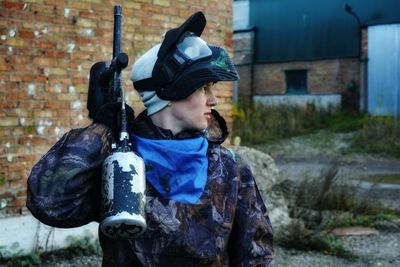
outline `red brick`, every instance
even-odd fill
[[[32,64],[42,66],[49,67],[53,67],[57,66],[57,62],[54,58],[42,57],[34,57],[33,60]]]
[[[68,26],[66,25],[71,25],[73,24],[73,20],[70,18],[58,17],[54,17],[52,21],[57,24],[60,24],[64,26],[62,27]]]
[[[0,71],[4,72],[11,71],[14,69],[12,65],[5,64],[3,65],[4,64],[0,65]]]
[[[72,9],[87,10],[91,10],[92,8],[91,4],[89,2],[73,1],[69,4],[69,7]],[[96,6],[95,4],[94,6]]]
[[[66,110],[70,108],[70,104],[65,102],[55,101],[51,101],[53,102],[45,102],[44,104],[44,108],[47,109],[52,109],[57,110],[64,109]]]
[[[23,75],[19,76],[15,76],[15,78],[10,79],[15,81],[19,79],[21,82],[36,83],[45,83],[47,81],[47,77],[43,75]]]
[[[26,204],[26,198],[15,198],[17,199],[13,199],[10,204],[10,205],[15,206],[25,206]]]
[[[7,100],[9,101],[0,101],[0,108],[16,108],[18,106],[18,102],[17,101],[13,101],[10,99]],[[3,94],[2,97],[4,97]],[[7,99],[6,97],[5,99]]]
[[[13,196],[12,192],[8,191],[4,192],[0,192],[0,199],[8,199],[12,197]]]
[[[52,42],[45,41],[41,40],[40,40],[33,42],[33,46],[37,48],[48,49],[54,49],[56,46],[57,45]]]
[[[18,161],[23,162],[36,162],[39,158],[40,160],[40,156],[38,155],[19,155],[18,157]]]
[[[2,7],[8,9],[13,9],[22,10],[26,8],[26,4],[22,3],[6,1],[3,1]]]
[[[17,164],[10,164],[9,167],[9,171],[13,172],[18,171],[23,171],[25,169],[24,166],[23,166],[19,163]]]
[[[35,3],[30,5],[30,9],[29,11],[34,14],[38,16],[42,16],[47,15],[45,16],[52,15],[54,12],[54,7],[50,5],[44,5],[40,3]]]
[[[6,181],[0,184],[0,192],[5,190],[9,189],[10,186],[9,185],[8,181]]]
[[[14,216],[17,215],[22,215],[23,209],[25,209],[25,207],[11,207],[7,206],[5,209],[5,213],[8,215]]]
[[[29,138],[31,137],[21,137],[20,139],[19,137],[18,143],[21,145],[28,145],[26,144],[35,145],[40,145],[48,143],[46,138],[35,137]],[[22,168],[24,167],[22,166],[21,166]]]
[[[14,181],[10,182],[9,187],[12,188],[24,188],[26,186],[27,182],[24,180],[20,180],[18,181]]]
[[[54,50],[49,50],[47,49],[43,51],[43,55],[46,57],[55,58],[64,58],[68,57],[68,53],[64,52],[66,51]]]
[[[13,50],[13,54],[19,56],[26,56],[30,59],[29,57],[32,56],[37,56],[41,55],[38,50],[34,50],[31,48],[18,47],[14,47]]]
[[[41,109],[43,108],[43,104],[41,102],[31,101],[19,101],[18,106],[19,108],[34,109]]]
[[[66,1],[64,0],[44,0],[44,4],[49,5],[57,6],[61,7],[66,5]]]
[[[32,39],[35,38],[35,35],[33,31],[23,30],[18,30],[18,35],[19,37]]]
[[[6,93],[1,95],[3,96],[3,97],[9,101],[9,100],[18,99],[31,99],[32,97],[33,96],[23,93]],[[15,106],[15,102],[10,101],[12,102],[8,103],[11,105],[9,106],[5,103],[3,105],[7,107],[12,107]],[[0,108],[2,105],[2,101],[1,103],[0,101]]]
[[[27,64],[31,63],[31,59],[26,57],[16,56],[10,56],[5,58],[4,57],[4,61],[9,64],[15,65],[16,64]]]
[[[58,111],[50,109],[46,109],[42,108],[43,109],[35,109],[33,112],[33,117],[38,118],[50,118]]]
[[[42,72],[36,66],[30,65],[14,65],[12,66],[11,66],[13,71],[20,73],[24,72],[25,73],[35,73],[42,74]]]

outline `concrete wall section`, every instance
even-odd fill
[[[318,95],[285,95],[263,96],[254,96],[253,98],[255,102],[261,103],[267,106],[277,106],[281,105],[296,106],[306,108],[310,104],[314,105],[317,110],[336,110],[340,108],[342,100],[342,96],[339,94],[322,94]]]
[[[53,250],[63,248],[69,245],[68,241],[68,237],[82,238],[86,236],[92,237],[93,242],[97,242],[98,236],[98,223],[91,223],[81,227],[66,229],[50,227],[41,223],[32,216],[30,215],[24,215],[26,216],[10,217],[0,219],[0,248],[3,255],[7,256],[28,254],[34,252]]]

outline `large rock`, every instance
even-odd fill
[[[267,207],[274,230],[278,230],[280,227],[288,225],[290,222],[288,206],[282,191],[280,174],[273,158],[266,154],[253,148],[239,146],[232,149],[250,166],[256,181],[257,186]]]

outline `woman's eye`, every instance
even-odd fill
[[[200,88],[201,91],[205,93],[206,93],[211,89],[211,85],[208,84]]]

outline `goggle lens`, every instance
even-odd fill
[[[199,59],[208,57],[212,55],[212,51],[211,50],[208,46],[206,42],[199,37],[194,35],[193,33],[187,32],[176,46],[177,46],[177,50],[182,54],[188,59],[192,61],[198,60]]]

